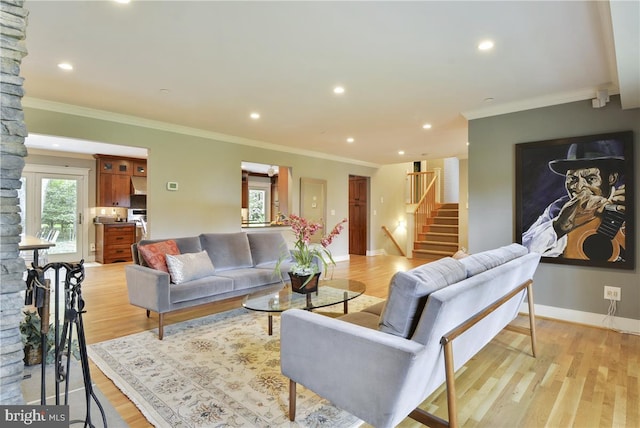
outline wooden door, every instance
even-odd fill
[[[368,178],[359,176],[349,176],[349,254],[366,255],[367,245],[367,217],[368,201],[367,197],[368,193]]]

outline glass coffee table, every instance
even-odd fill
[[[276,285],[272,288],[255,293],[246,296],[242,304],[246,309],[268,313],[268,334],[272,336],[273,324],[273,314],[281,313],[288,309],[302,309],[311,311],[315,309],[326,307],[342,303],[344,307],[344,314],[348,313],[348,301],[362,295],[366,289],[365,284],[359,281],[347,279],[332,279],[328,280],[320,280],[316,292],[305,294],[292,292],[290,283]]]

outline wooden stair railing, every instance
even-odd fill
[[[426,171],[422,172],[413,172],[407,173],[408,183],[409,181],[409,187],[410,203],[415,204],[419,202],[425,193],[428,187],[433,180],[437,175],[434,171]]]
[[[437,177],[434,173],[427,185],[426,184],[425,190],[415,209],[414,241],[418,241],[418,234],[424,224],[428,224],[430,218],[432,213],[436,208],[436,185]]]
[[[403,257],[407,255],[406,254],[398,243],[394,237],[392,233],[386,226],[382,226],[383,231],[386,233],[393,243]]]

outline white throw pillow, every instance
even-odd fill
[[[212,275],[214,274],[215,269],[205,249],[204,250],[197,253],[187,253],[179,255],[174,255],[166,254],[166,260],[172,283],[178,284]]]

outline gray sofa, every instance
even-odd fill
[[[148,267],[137,247],[168,240],[143,240],[131,247],[134,263],[125,267],[128,295],[131,304],[146,309],[148,317],[152,311],[158,313],[159,339],[163,338],[163,317],[165,313],[247,294],[271,287],[282,281],[275,271],[275,266],[281,256],[288,253],[287,245],[281,233],[210,233],[192,237],[173,238],[181,254],[196,254],[205,250],[213,266],[213,271],[211,275],[175,284],[171,282],[171,274]],[[280,265],[281,272],[287,272],[293,260],[286,258]]]
[[[388,300],[359,312],[333,318],[302,310],[290,310],[283,313],[281,319],[281,371],[291,382],[289,418],[295,420],[296,383],[300,384],[377,428],[393,427],[408,416],[430,426],[457,426],[454,372],[468,361],[517,316],[524,297],[528,296],[531,328],[515,330],[530,334],[533,351],[535,357],[535,326],[532,295],[532,278],[540,259],[540,254],[530,253],[521,245],[514,244],[460,259],[446,258],[407,271],[396,273],[390,282]],[[449,422],[420,410],[418,406],[446,380]]]

